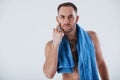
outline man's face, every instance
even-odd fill
[[[59,10],[57,18],[58,23],[60,23],[60,25],[64,32],[67,33],[72,32],[70,31],[74,30],[76,24],[78,20],[78,16],[77,16],[75,11],[73,7],[69,6],[65,6],[67,7],[61,7]]]

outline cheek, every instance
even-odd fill
[[[74,19],[73,22],[76,23],[77,21],[78,20]]]
[[[59,23],[63,23],[63,21],[60,17],[59,19]]]
[[[61,20],[60,19],[60,23],[63,23],[65,21]]]
[[[59,21],[61,26],[65,25],[64,24],[64,21],[62,20]]]
[[[76,20],[71,20],[70,24],[71,23],[72,24],[76,23]]]
[[[71,23],[75,23],[76,22],[76,18],[71,18],[70,21]]]

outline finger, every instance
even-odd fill
[[[55,31],[55,28],[53,28],[53,31]]]
[[[60,26],[56,29],[60,32],[62,31],[62,30]]]
[[[57,28],[62,25],[59,23],[58,23],[56,27]]]
[[[63,31],[59,32],[63,35],[61,36],[64,36],[64,32]]]
[[[52,30],[55,32],[60,32],[55,28]]]
[[[53,33],[57,32],[57,31],[54,27],[53,29]]]

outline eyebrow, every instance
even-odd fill
[[[62,17],[66,15],[58,15]],[[67,16],[74,16],[71,14],[69,15]]]
[[[61,16],[65,16],[63,15],[58,15]]]
[[[72,14],[68,16],[74,16]]]

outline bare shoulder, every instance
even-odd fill
[[[47,42],[45,48],[45,56],[47,57],[49,55],[52,44],[53,41],[51,40]]]
[[[87,31],[93,42],[96,48],[97,47],[100,45],[99,43],[99,40],[97,36],[96,32],[92,31]]]
[[[96,32],[92,31],[87,31],[90,36],[92,40],[98,39],[97,36]]]

